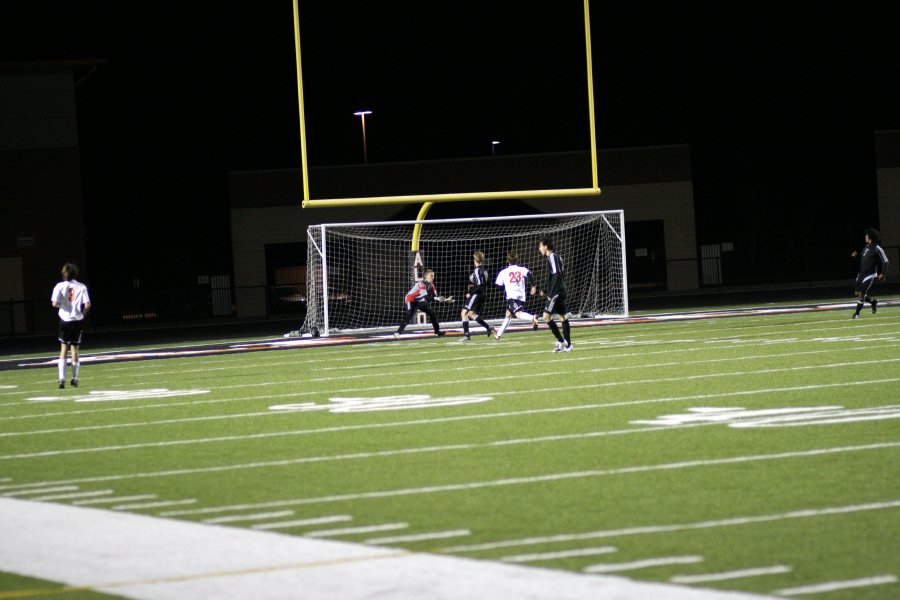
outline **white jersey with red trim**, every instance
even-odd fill
[[[505,296],[507,300],[515,299],[525,301],[531,277],[531,272],[527,267],[519,265],[509,265],[498,273],[495,284],[505,289]]]
[[[62,281],[55,286],[51,296],[51,302],[59,307],[58,315],[64,321],[72,321],[83,320],[85,315],[85,306],[90,304],[90,299],[87,286],[76,280]]]

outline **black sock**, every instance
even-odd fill
[[[864,305],[864,303],[862,302],[857,302],[856,307],[855,314],[859,315]]]
[[[563,336],[567,344],[571,345],[570,336],[570,325],[567,319],[566,321],[562,321],[562,326]]]
[[[481,316],[477,316],[475,320],[479,324],[484,327],[487,331],[491,331],[491,327]]]
[[[464,320],[463,322],[462,320],[462,326],[464,333],[464,335],[469,336],[469,324],[468,320]]]
[[[548,325],[551,330],[559,342],[564,341],[560,333],[558,326],[554,320],[549,320]]]

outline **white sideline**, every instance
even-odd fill
[[[280,600],[286,597],[348,600],[381,597],[397,600],[490,598],[494,600],[568,599],[640,600],[733,600],[770,597],[657,583],[638,582],[619,577],[590,575],[433,554],[421,554],[344,542],[330,541],[73,506],[0,498],[0,570],[140,600],[192,600],[225,599]]]

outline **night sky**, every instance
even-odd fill
[[[689,9],[682,3],[593,2],[591,7],[598,146],[602,148],[691,143],[700,236],[749,226],[770,231],[853,229],[877,223],[873,131],[900,128],[900,48],[889,17],[855,7],[834,14],[765,4],[703,3],[703,9]],[[227,272],[231,264],[226,176],[229,171],[299,167],[300,159],[291,1],[230,4],[184,2],[136,3],[84,2],[34,6],[34,2],[4,2],[2,62],[80,58],[106,61],[76,89],[91,271],[139,273],[166,272],[172,280],[197,274]],[[299,2],[310,166],[362,163],[361,127],[355,109],[373,110],[366,122],[370,163],[491,155],[491,140],[500,140],[499,154],[589,150],[581,1],[531,4],[504,0],[446,2]]]

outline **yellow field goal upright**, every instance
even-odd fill
[[[590,145],[592,172],[592,188],[582,188],[501,191],[389,196],[325,199],[310,199],[307,157],[307,146],[303,95],[299,13],[298,0],[293,0],[293,8],[300,131],[303,193],[302,208],[345,207],[396,204],[426,203],[419,215],[419,220],[424,219],[430,205],[437,202],[520,199],[581,197],[601,194],[598,179],[591,46],[589,0],[584,0],[584,28],[586,55]]]

